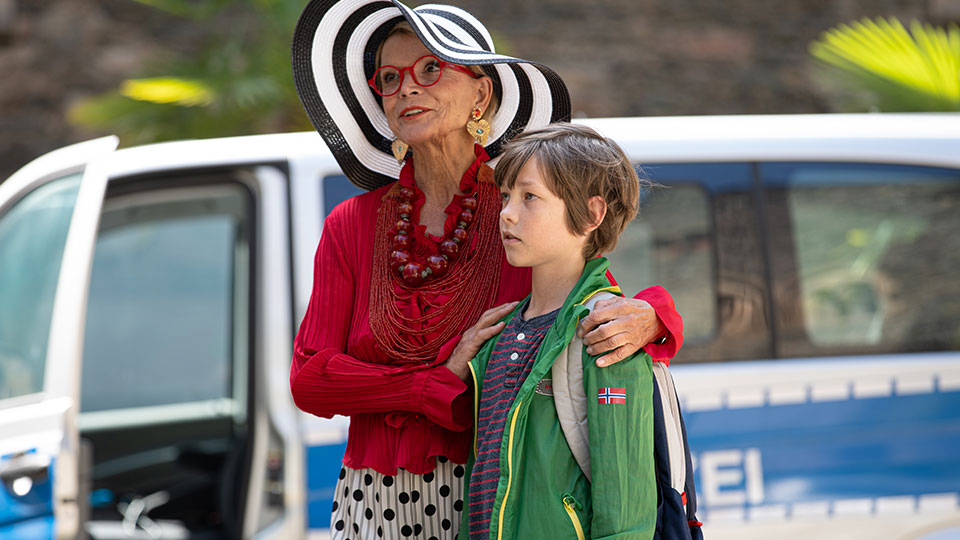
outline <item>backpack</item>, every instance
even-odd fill
[[[673,379],[666,365],[659,362],[653,362],[654,452],[658,496],[655,540],[702,540],[701,524],[696,518],[696,497],[691,456]],[[591,481],[587,419],[587,397],[583,385],[582,340],[575,336],[559,355],[552,366],[554,401],[563,432],[574,456],[587,479]],[[611,293],[601,292],[589,298],[584,304],[592,310],[597,301],[614,297]]]

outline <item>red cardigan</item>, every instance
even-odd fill
[[[348,200],[336,207],[326,219],[316,255],[312,296],[294,343],[290,380],[294,402],[305,412],[328,418],[338,414],[351,417],[344,465],[356,469],[369,467],[385,475],[396,475],[397,466],[421,475],[435,468],[435,456],[442,455],[457,463],[466,463],[471,440],[473,395],[468,386],[443,365],[414,370],[392,366],[391,360],[378,348],[369,323],[369,301],[376,212],[390,185]],[[670,333],[664,345],[648,345],[645,350],[657,359],[670,359],[682,343],[682,321],[669,294],[661,287],[650,287],[635,296],[650,303]],[[531,269],[510,267],[501,248],[499,262],[502,266],[499,289],[494,305],[522,299],[531,291]],[[442,348],[438,357],[448,356],[458,341],[453,340]],[[422,241],[422,227],[417,227],[418,241]]]

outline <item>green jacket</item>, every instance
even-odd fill
[[[578,321],[589,312],[581,303],[600,290],[621,292],[606,279],[607,259],[599,258],[587,262],[582,276],[567,298],[554,323],[545,336],[531,370],[509,411],[501,445],[499,481],[491,521],[489,538],[494,540],[563,539],[651,539],[655,530],[657,497],[653,452],[652,361],[649,355],[641,351],[633,358],[605,368],[597,368],[594,357],[583,352],[585,389],[588,399],[588,419],[592,485],[584,476],[566,442],[557,415],[550,385],[537,385],[545,377],[549,380],[552,362],[573,337]],[[475,390],[475,417],[486,366],[496,341],[491,338],[470,364]],[[626,389],[626,404],[599,404],[598,390],[607,387]],[[468,506],[470,473],[476,458],[475,445],[466,468],[464,506]],[[469,510],[464,508],[460,538],[467,539],[469,535]],[[518,308],[504,320],[520,315]]]

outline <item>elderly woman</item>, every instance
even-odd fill
[[[293,397],[300,409],[319,416],[347,415],[351,418],[347,448],[334,498],[331,531],[334,538],[453,538],[461,518],[463,469],[471,443],[473,391],[445,365],[462,332],[490,308],[502,315],[530,292],[530,270],[511,267],[506,261],[498,231],[499,196],[488,164],[506,140],[527,128],[569,119],[569,97],[561,78],[545,66],[495,53],[488,31],[470,14],[451,6],[425,5],[412,10],[399,3],[368,0],[314,0],[306,6],[294,34],[294,76],[303,105],[350,180],[370,192],[345,201],[327,216],[316,255],[312,297],[296,338],[290,380]],[[611,363],[643,347],[656,358],[671,358],[682,342],[680,319],[667,292],[655,286],[632,298],[613,301],[584,319],[585,342]]]

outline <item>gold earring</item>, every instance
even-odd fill
[[[482,110],[477,106],[472,112],[472,118],[467,122],[466,127],[468,132],[478,144],[484,147],[489,136],[490,129],[490,125],[488,121],[482,118]]]
[[[402,164],[409,148],[408,144],[398,138],[394,140],[391,146],[392,151],[393,155],[399,164]]]

